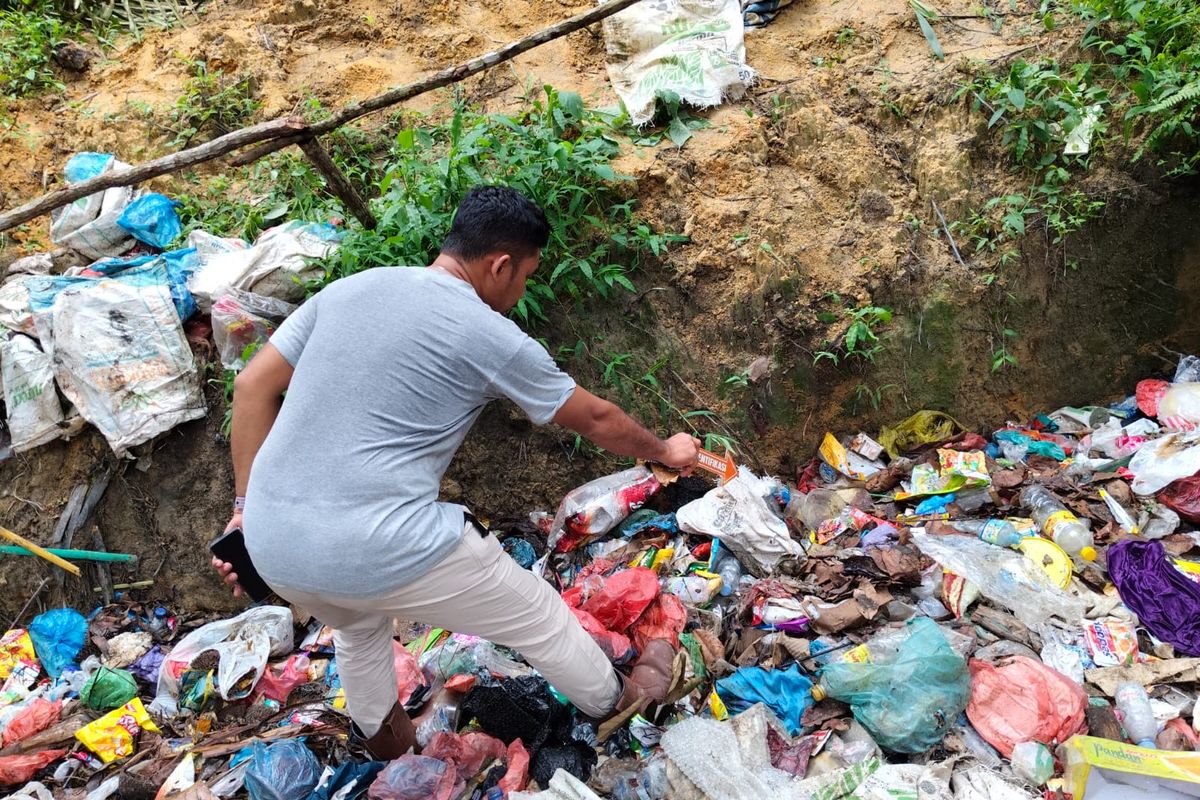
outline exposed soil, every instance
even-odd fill
[[[746,98],[704,114],[711,123],[683,147],[628,148],[616,166],[636,179],[628,188],[655,227],[687,233],[692,240],[639,279],[639,295],[560,326],[548,337],[570,343],[581,333],[600,348],[634,353],[648,363],[669,355],[661,399],[682,409],[711,408],[720,418],[705,429],[737,434],[748,463],[782,475],[807,461],[823,430],[869,429],[927,406],[947,410],[971,426],[1067,404],[1104,400],[1131,390],[1132,380],[1160,366],[1161,349],[1200,350],[1200,230],[1195,188],[1177,186],[1173,195],[1150,179],[1108,171],[1092,179],[1126,197],[1065,248],[1079,269],[1064,268],[1063,251],[1029,239],[1021,266],[998,272],[982,260],[959,264],[941,234],[931,201],[952,221],[1012,179],[995,161],[979,119],[948,100],[969,58],[999,62],[1031,47],[1048,52],[1074,39],[1069,28],[1047,37],[1014,13],[997,34],[985,19],[957,19],[938,28],[948,61],[934,62],[908,5],[880,0],[844,0],[838,3],[797,3],[747,38],[748,60],[762,78]],[[104,150],[134,162],[163,152],[168,138],[155,124],[182,90],[191,60],[254,79],[266,118],[290,111],[314,94],[328,107],[365,97],[499,45],[587,7],[587,3],[536,0],[412,3],[215,0],[196,21],[118,48],[68,84],[67,94],[26,101],[19,110],[19,128],[0,144],[0,205],[11,208],[56,182],[67,157],[78,150]],[[233,606],[208,569],[205,544],[225,522],[231,490],[226,444],[219,438],[220,400],[209,419],[175,429],[113,480],[96,517],[108,548],[141,555],[138,568],[114,571],[114,580],[156,578],[155,595],[194,608]],[[498,406],[487,413],[453,464],[444,494],[489,515],[551,508],[565,490],[610,468],[601,457],[574,453],[571,435],[531,426],[511,407]],[[88,433],[0,464],[0,521],[40,542],[48,538],[72,488],[114,463],[98,435]],[[547,83],[581,92],[594,105],[613,105],[599,31],[581,31],[465,83],[467,95],[491,109],[515,107],[527,87]],[[814,364],[814,354],[844,332],[844,322],[822,323],[820,315],[870,303],[897,309],[885,350],[874,364]],[[0,582],[0,611],[15,612],[40,582],[40,569],[8,558]],[[47,247],[47,223],[40,219],[17,232],[6,256]],[[991,360],[1006,327],[1021,334],[1009,344],[1019,365],[993,374]],[[743,388],[725,382],[765,355],[768,375]],[[972,14],[978,4],[957,0],[939,8],[947,16]],[[413,107],[428,110],[441,97],[418,97]]]

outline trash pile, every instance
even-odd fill
[[[642,465],[571,490],[556,512],[491,526],[515,561],[549,580],[614,665],[628,665],[652,638],[679,646],[667,700],[608,720],[586,719],[515,652],[474,637],[405,623],[393,647],[399,696],[416,721],[420,751],[386,763],[371,761],[350,733],[330,629],[283,606],[259,605],[234,618],[210,621],[143,606],[129,596],[84,616],[71,609],[50,610],[0,638],[0,782],[17,798],[248,797],[252,800],[459,798],[816,798],[824,800],[1059,798],[1089,800],[1200,797],[1197,693],[1200,685],[1200,397],[1200,359],[1187,357],[1173,382],[1145,380],[1118,405],[1060,409],[982,437],[941,412],[923,411],[872,436],[827,437],[791,486],[740,467],[723,485]]]
[[[336,248],[339,232],[331,225],[290,221],[262,233],[254,244],[193,230],[176,250],[183,229],[173,201],[162,195],[117,187],[79,199],[55,214],[51,227],[52,240],[66,249],[59,254],[42,253],[14,261],[0,283],[0,368],[9,442],[0,442],[0,459],[79,432],[85,421],[96,426],[119,456],[183,422],[203,417],[207,412],[190,342],[203,342],[211,334],[223,365],[236,370],[305,295],[304,282],[321,274],[311,262]],[[108,153],[76,153],[64,167],[68,184],[129,167]]]

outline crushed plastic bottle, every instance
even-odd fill
[[[1114,697],[1117,707],[1121,713],[1123,726],[1130,739],[1141,747],[1156,748],[1155,739],[1158,729],[1148,697],[1142,684],[1130,681],[1119,684]]]
[[[170,636],[170,630],[168,620],[168,612],[166,608],[160,606],[155,608],[153,613],[149,619],[146,628],[156,642],[163,642]]]
[[[966,520],[951,522],[954,528],[965,533],[974,534],[983,541],[994,545],[1011,548],[1016,548],[1025,536],[1014,526],[1008,521],[999,519],[989,519],[985,520]]]
[[[662,487],[649,468],[639,466],[592,481],[574,489],[564,497],[551,527],[548,544],[554,552],[565,553],[587,544],[614,528],[632,512],[639,508]]]
[[[1046,746],[1036,741],[1028,741],[1017,744],[1013,749],[1011,759],[1014,772],[1035,786],[1043,786],[1054,774],[1054,757]]]
[[[1044,486],[1034,484],[1026,487],[1020,495],[1021,503],[1029,509],[1038,527],[1068,554],[1086,561],[1094,561],[1097,555],[1091,531],[1071,512],[1064,507]]]
[[[716,565],[716,574],[720,577],[722,582],[720,592],[720,596],[729,596],[736,590],[742,575],[742,569],[736,558],[730,555],[722,558]]]

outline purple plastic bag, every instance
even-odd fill
[[[1200,657],[1200,585],[1183,576],[1170,562],[1160,541],[1123,540],[1109,547],[1107,558],[1108,570],[1124,604],[1136,613],[1141,623],[1153,636],[1172,645],[1181,654]]]
[[[128,670],[137,678],[147,684],[153,686],[157,685],[158,677],[165,655],[159,645],[155,644],[148,651],[129,666]]]

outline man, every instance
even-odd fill
[[[414,726],[398,702],[393,662],[392,619],[398,617],[480,637],[515,648],[586,715],[599,718],[666,694],[674,648],[663,640],[649,642],[629,676],[622,679],[549,583],[522,569],[457,505],[436,502],[442,474],[484,405],[494,398],[509,397],[537,424],[557,422],[618,455],[638,457],[686,470],[696,462],[699,442],[684,432],[662,441],[615,406],[578,387],[540,346],[503,315],[519,301],[549,236],[542,209],[511,188],[488,186],[473,188],[461,202],[440,253],[428,268],[376,268],[328,285],[289,317],[235,381],[231,445],[237,496],[231,528],[242,525],[252,561],[272,590],[334,628],[339,669],[351,717],[375,758],[394,759],[414,745]],[[213,561],[228,583],[237,583],[229,563]]]

